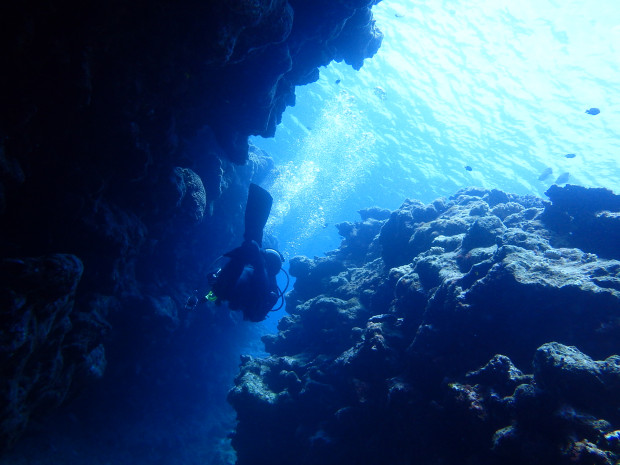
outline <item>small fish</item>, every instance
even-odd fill
[[[395,12],[395,17],[398,18],[403,18],[405,15],[404,14],[396,13]]]
[[[543,171],[538,178],[539,181],[543,181],[544,180],[551,175],[553,171],[552,168],[549,167],[544,170]]]
[[[374,94],[382,101],[385,101],[387,97],[386,91],[381,87],[380,86],[376,86],[373,90]]]
[[[601,109],[593,107],[585,111],[586,114],[595,115],[599,114]]]
[[[565,157],[571,159],[571,158],[575,158],[576,156],[576,154],[572,153],[568,153],[570,154],[566,154]]]
[[[472,167],[468,165],[464,167],[466,169],[464,170],[471,171],[472,171]]]
[[[335,81],[336,86],[337,85],[340,84],[341,80],[342,79],[338,79],[336,80]]]
[[[556,179],[555,184],[565,184],[569,179],[570,175],[568,172],[564,172]]]

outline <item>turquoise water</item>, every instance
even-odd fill
[[[358,72],[340,62],[322,69],[320,81],[297,89],[297,106],[287,109],[274,139],[253,138],[252,142],[272,154],[281,172],[271,188],[276,203],[267,230],[279,237],[286,255],[317,255],[339,244],[333,223],[357,219],[356,210],[374,205],[395,209],[408,197],[428,202],[472,184],[516,193],[542,195],[561,173],[570,172],[569,183],[620,190],[620,8],[616,0],[585,1],[509,0],[428,1],[420,2],[385,0],[373,8],[378,25],[385,35],[380,51]],[[584,113],[590,106],[600,108],[600,114],[594,116]],[[542,182],[538,178],[547,167],[554,171]]]

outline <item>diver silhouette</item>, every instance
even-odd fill
[[[223,267],[209,276],[210,292],[200,300],[193,296],[188,301],[188,307],[193,308],[198,302],[215,301],[216,305],[227,302],[229,310],[242,310],[245,319],[256,323],[264,320],[269,312],[281,308],[284,302],[284,294],[286,287],[282,292],[278,287],[276,278],[281,269],[288,276],[282,268],[283,257],[276,249],[262,248],[263,231],[271,210],[273,199],[267,191],[252,183],[249,188],[248,198],[245,213],[245,224],[244,241],[242,245],[224,254],[229,260]],[[283,299],[281,305],[274,309],[279,299]]]

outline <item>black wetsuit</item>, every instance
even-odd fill
[[[241,246],[225,254],[230,260],[219,273],[212,289],[219,301],[228,301],[228,307],[233,310],[242,310],[245,320],[256,322],[264,320],[279,298],[279,293],[275,276],[271,276],[266,272],[265,261],[262,250],[256,242],[246,240]]]
[[[271,274],[267,272],[265,261],[265,252],[262,248],[263,231],[270,214],[273,200],[270,193],[253,183],[249,187],[248,197],[245,212],[245,224],[244,241],[242,245],[225,254],[230,260],[218,273],[212,288],[212,293],[218,298],[217,302],[227,301],[230,309],[243,311],[244,319],[256,322],[264,320],[268,313],[277,302],[280,295],[276,281],[276,275],[279,269]]]

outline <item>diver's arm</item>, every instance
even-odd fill
[[[263,285],[263,279],[259,276],[265,273],[259,270],[264,270],[264,259],[256,242],[246,240],[238,247],[223,255],[231,260],[221,269],[214,284],[212,289],[214,294],[220,299],[229,301],[234,298],[235,290],[246,266],[250,265],[253,269],[258,271],[255,278],[259,285]]]
[[[241,248],[238,248],[224,255],[229,257],[230,261],[219,271],[215,282],[212,287],[213,294],[222,300],[229,300],[231,297],[238,280],[241,275],[246,264],[242,258],[241,254],[235,252]]]

